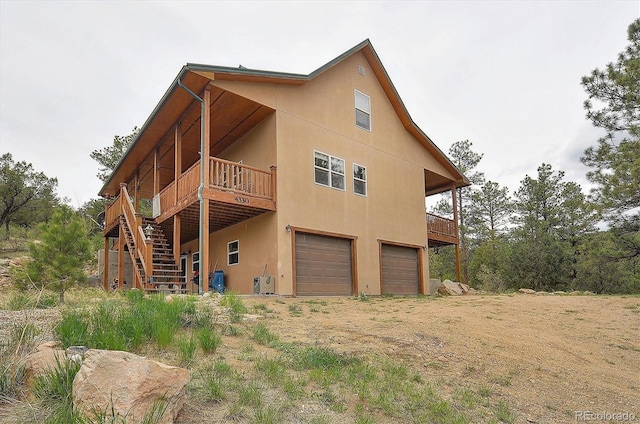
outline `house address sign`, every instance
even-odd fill
[[[250,203],[250,198],[242,196],[237,196],[236,195],[235,200],[237,203],[246,204]]]

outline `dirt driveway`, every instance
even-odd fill
[[[402,358],[422,369],[425,377],[438,380],[445,391],[461,384],[473,388],[489,386],[495,395],[503,397],[517,413],[519,422],[544,423],[577,422],[585,418],[607,418],[602,416],[587,415],[587,411],[596,414],[626,413],[635,416],[635,422],[640,422],[640,297],[600,296],[514,295],[484,296],[404,298],[370,298],[365,301],[352,298],[289,298],[251,297],[244,299],[248,305],[265,304],[276,313],[263,322],[285,341],[325,344],[338,351],[365,354],[374,351],[393,357]],[[615,419],[600,419],[596,422],[615,422]]]
[[[217,355],[222,355],[240,371],[249,373],[256,367],[253,362],[238,360],[255,324],[262,323],[282,341],[325,346],[339,352],[372,357],[385,357],[400,360],[426,381],[433,382],[444,398],[455,404],[455,395],[461,387],[473,392],[485,390],[493,403],[505,401],[517,417],[509,422],[530,423],[622,422],[615,414],[625,414],[640,423],[640,296],[573,296],[512,294],[508,295],[476,295],[459,297],[379,298],[283,298],[275,296],[259,296],[241,297],[250,312],[269,310],[268,314],[249,316],[242,337],[225,336]],[[25,317],[49,334],[60,315],[57,309],[29,311],[0,311],[0,338],[8,337],[10,324]],[[196,415],[185,414],[185,422],[215,422],[206,418],[209,412],[214,418],[221,407],[214,403]],[[491,422],[489,418],[477,417],[477,422]],[[333,422],[345,422],[343,417]]]

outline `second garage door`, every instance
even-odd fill
[[[295,240],[296,294],[300,296],[312,296],[333,295],[348,296],[352,295],[353,286],[352,271],[351,240],[347,239],[306,233],[295,232]]]
[[[417,295],[419,291],[419,273],[418,250],[414,248],[384,244],[382,244],[381,250],[382,272],[382,290],[383,294],[403,295]]]

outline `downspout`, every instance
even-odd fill
[[[205,168],[206,164],[205,159],[208,159],[203,157],[205,149],[205,107],[204,100],[197,95],[182,83],[180,78],[178,78],[178,85],[198,101],[201,103],[201,135],[200,158],[200,182],[197,193],[200,207],[199,212],[199,252],[198,287],[199,294],[203,294],[203,268],[204,260],[208,260],[207,258],[203,258],[202,254],[204,250],[204,220],[203,222],[205,206],[203,196],[204,182]]]

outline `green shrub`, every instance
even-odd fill
[[[240,297],[234,293],[229,291],[224,294],[220,302],[220,305],[228,307],[229,319],[232,323],[237,323],[241,321],[245,313],[247,313],[247,308],[242,302]]]
[[[143,300],[144,298],[144,293],[142,290],[136,289],[133,289],[125,291],[125,296],[128,301],[133,302],[138,302]]]
[[[21,398],[23,395],[22,391],[25,374],[24,365],[18,362],[12,360],[2,353],[0,356],[0,400],[3,399]]]
[[[161,321],[157,321],[156,324],[154,333],[157,344],[159,348],[166,348],[171,345],[174,335],[174,329],[169,326],[165,325]]]
[[[211,327],[214,323],[213,315],[213,311],[210,307],[205,309],[197,310],[194,316],[194,325],[197,329],[202,328],[207,328]]]
[[[89,330],[88,323],[80,313],[76,311],[72,311],[70,312],[63,312],[61,321],[55,328],[55,332],[64,348],[76,345],[80,345],[89,346]]]
[[[227,384],[230,379],[234,377],[234,372],[230,366],[222,359],[217,359],[213,365],[214,366],[208,366],[200,372],[201,382],[197,389],[199,393],[203,396],[205,401],[218,402],[224,400],[226,396]]]
[[[20,323],[14,322],[11,327],[9,338],[6,345],[6,354],[25,355],[29,353],[34,347],[36,337],[41,333],[32,322]],[[1,349],[0,353],[2,353]]]
[[[271,333],[265,325],[260,323],[254,327],[253,334],[253,340],[262,345],[269,346],[273,346],[278,340],[278,336]]]
[[[190,366],[194,359],[197,345],[195,340],[192,336],[187,339],[182,339],[178,340],[179,356],[180,367],[186,367]]]
[[[76,413],[73,408],[72,397],[72,387],[73,381],[77,373],[80,368],[80,364],[75,362],[66,360],[56,356],[56,366],[48,373],[38,376],[35,381],[33,389],[34,396],[42,401],[46,405],[52,408],[53,411],[47,422],[57,423],[70,422],[68,423],[77,422],[78,418]]]
[[[290,304],[288,307],[288,309],[291,315],[294,316],[301,316],[302,314],[302,309],[300,305],[296,304]]]
[[[57,306],[60,298],[55,294],[48,291],[16,291],[11,293],[6,302],[7,309],[16,311],[20,310],[37,308],[35,309],[45,309]]]
[[[261,391],[259,387],[253,383],[249,383],[241,386],[239,390],[239,403],[243,405],[248,406],[258,407],[262,405],[262,400]]]
[[[208,354],[215,352],[219,345],[221,344],[222,340],[221,336],[216,333],[215,330],[209,327],[204,327],[197,330],[197,336],[200,346],[204,352]]]

